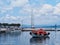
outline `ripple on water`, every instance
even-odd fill
[[[42,39],[38,38],[32,38],[32,37],[29,33],[29,32],[14,33],[5,34],[1,34],[0,37],[0,45],[59,45],[60,43],[60,39],[59,41],[60,37],[60,32],[52,32],[54,31],[50,32],[50,33],[49,37],[51,38],[40,38]]]

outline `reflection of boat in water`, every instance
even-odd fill
[[[30,32],[30,36],[31,35],[34,37],[48,37],[49,34],[51,34],[42,29],[38,29],[40,30],[33,30]]]
[[[38,44],[40,45],[41,43],[48,42],[47,40],[51,39],[49,37],[47,38],[33,38],[33,36],[30,40],[30,44],[32,45],[35,44],[39,45]]]

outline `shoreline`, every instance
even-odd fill
[[[44,30],[47,31],[57,31],[55,30]],[[33,31],[31,30],[21,30],[24,31]],[[60,31],[60,30],[56,30],[59,31]]]

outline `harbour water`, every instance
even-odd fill
[[[49,38],[41,38],[43,39],[35,38],[31,38],[33,37],[29,34],[30,32],[28,30],[27,32],[23,32],[17,33],[16,32],[14,33],[2,34],[0,34],[0,45],[60,45],[60,32],[59,31],[55,32],[56,31],[50,31],[50,33]]]

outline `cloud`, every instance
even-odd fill
[[[55,14],[59,15],[60,13],[60,3],[58,3],[54,8],[54,14]]]
[[[31,18],[30,16],[25,16],[26,17],[22,16],[13,16],[8,14],[4,16],[3,15],[0,19],[0,22],[11,23],[19,23],[23,24],[21,23],[25,24],[29,23],[30,24],[31,23],[30,19],[31,21],[30,17]],[[28,17],[28,19],[26,18]]]
[[[15,20],[17,19],[17,18],[13,16],[9,15],[4,15],[6,16],[2,16],[1,19],[2,20],[12,20],[10,19]]]
[[[37,14],[44,15],[50,15],[47,13],[51,13],[53,10],[53,6],[48,4],[44,4],[39,10]]]
[[[11,0],[11,2],[10,6],[14,7],[18,6],[18,7],[22,6],[28,2],[28,0],[15,0],[13,1]]]
[[[25,5],[28,1],[29,0],[8,0],[4,1],[0,0],[0,6],[1,4],[0,10],[1,8],[1,13],[3,13],[7,11],[8,10],[13,10],[14,7],[21,7]],[[6,3],[7,3],[7,4],[6,5]],[[9,3],[9,4],[8,5],[8,3]]]
[[[0,11],[2,14],[5,13],[5,16],[2,16],[0,20],[4,20],[6,22],[8,21],[8,22],[11,21],[11,22],[21,22],[21,20],[23,20],[23,22],[24,24],[30,24],[31,23],[31,15],[34,15],[34,17],[33,17],[35,20],[34,21],[35,24],[52,24],[53,23],[53,24],[56,23],[60,21],[59,18],[60,18],[60,3],[58,3],[54,6],[50,4],[43,4],[41,3],[41,5],[39,5],[36,3],[36,1],[38,2],[37,0],[35,0],[35,2],[34,3],[36,3],[38,6],[37,6],[34,4],[35,6],[34,7],[32,3],[29,3],[29,0],[9,0],[9,1],[7,0],[7,2],[9,2],[9,5],[7,5],[5,3],[3,3],[3,1],[0,1],[1,2],[0,5],[3,5],[0,8],[1,11]],[[17,12],[14,11],[14,9],[15,7],[23,7],[21,9],[19,9],[20,11],[18,12],[20,14],[16,16],[14,16],[14,13],[16,13],[17,14]],[[8,10],[10,13],[8,13]],[[13,13],[13,15],[11,13]],[[13,12],[15,12],[13,13]],[[22,19],[20,20],[20,19]],[[31,0],[32,1],[32,0]],[[4,4],[5,4],[5,5]],[[6,13],[7,12],[7,13]]]
[[[3,19],[3,22],[12,23],[21,23],[19,22],[20,20],[19,16],[15,16],[9,15],[8,14],[6,15],[1,17],[0,20],[1,22]],[[18,22],[18,20],[19,20],[19,21]]]
[[[22,13],[20,10],[21,13],[25,14],[26,13],[27,15],[27,12],[30,16],[33,15],[35,16],[32,18],[36,19],[34,21],[35,24],[55,24],[59,22],[60,20],[59,21],[60,16],[59,18],[60,14],[60,10],[59,12],[60,8],[60,3],[59,3],[55,6],[53,6],[49,4],[43,4],[41,7],[37,8],[31,7],[31,5],[25,5],[23,8]],[[27,17],[26,15],[26,19],[30,19]],[[26,6],[26,7],[25,8],[25,6]],[[40,21],[39,22],[39,20],[40,20]]]

